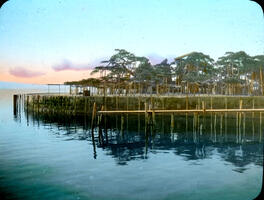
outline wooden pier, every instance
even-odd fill
[[[24,99],[25,108],[32,110],[36,110],[38,112],[60,112],[72,114],[90,114],[94,115],[101,114],[138,114],[142,113],[154,115],[158,113],[169,114],[195,114],[218,113],[254,113],[258,112],[259,113],[264,112],[264,97],[245,97],[239,96],[233,97],[223,96],[219,97],[209,96],[192,96],[194,97],[186,96],[173,97],[153,96],[145,97],[123,96],[125,97],[117,96],[94,96],[90,97],[82,96],[72,96],[53,94],[37,93],[37,94],[14,95],[13,102],[14,100],[14,111],[16,111],[16,106],[17,99]]]
[[[93,157],[96,157],[95,144],[94,140],[97,136],[101,146],[103,143],[104,131],[107,131],[107,122],[111,114],[115,115],[116,127],[120,127],[121,136],[123,137],[125,131],[128,126],[128,122],[129,114],[138,114],[138,133],[143,126],[146,134],[160,128],[163,133],[166,127],[164,120],[166,114],[170,116],[170,132],[173,133],[176,125],[175,120],[177,119],[176,115],[184,115],[186,127],[185,125],[186,134],[191,130],[190,123],[192,123],[192,131],[195,136],[194,141],[198,134],[203,134],[205,127],[210,125],[211,131],[210,136],[216,142],[216,134],[218,127],[220,136],[227,135],[227,127],[228,113],[234,122],[231,126],[235,127],[237,138],[237,142],[241,142],[246,132],[246,118],[251,119],[253,138],[257,137],[260,143],[263,139],[263,126],[262,122],[264,110],[264,97],[215,97],[211,96],[207,97],[144,97],[124,97],[116,96],[110,97],[94,96],[94,97],[50,95],[42,94],[15,94],[13,97],[14,111],[14,117],[21,115],[21,105],[25,110],[28,121],[28,113],[31,112],[37,116],[41,115],[41,113],[49,115],[75,116],[80,114],[86,118],[88,115],[91,123],[91,134],[95,153]],[[205,123],[206,113],[211,116],[209,125]],[[145,121],[145,125],[142,125],[141,119]],[[257,126],[255,126],[256,120],[259,121]],[[188,119],[192,116],[192,122]]]

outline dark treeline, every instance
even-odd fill
[[[264,95],[263,82],[264,55],[249,56],[245,51],[233,52],[226,52],[224,56],[220,57],[216,61],[208,55],[198,52],[192,52],[176,58],[170,64],[167,59],[158,64],[153,65],[148,58],[137,56],[123,49],[115,49],[116,53],[107,60],[101,62],[101,65],[95,67],[91,74],[100,73],[100,78],[90,78],[79,81],[65,82],[65,84],[70,85],[92,86],[105,91],[109,94],[134,94],[138,93],[159,94],[212,94],[235,95]]]

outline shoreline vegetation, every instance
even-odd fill
[[[63,83],[66,85],[74,86],[78,92],[86,96],[90,95],[91,90],[95,89],[97,95],[127,95],[134,94],[146,95],[150,94],[157,95],[177,95],[186,94],[229,95],[241,95],[260,96],[264,95],[263,75],[264,65],[264,55],[249,56],[245,51],[233,52],[226,52],[224,56],[220,57],[216,61],[209,56],[199,52],[192,52],[175,58],[173,62],[169,63],[167,59],[158,64],[153,65],[148,58],[137,56],[123,49],[115,49],[116,53],[107,60],[101,62],[101,65],[95,67],[91,74],[99,74],[99,78],[90,78],[77,81],[70,81]],[[72,93],[71,88],[69,93]]]
[[[139,57],[123,49],[116,49],[116,53],[108,60],[100,62],[102,65],[95,67],[91,74],[99,73],[101,77],[95,78],[90,78],[78,81],[67,82],[63,83],[70,86],[70,95],[61,93],[57,94],[48,93],[30,94],[20,96],[25,103],[27,108],[40,112],[44,111],[78,113],[101,113],[106,112],[111,113],[121,112],[126,113],[133,112],[137,113],[140,112],[144,113],[153,112],[160,110],[159,112],[189,112],[196,113],[201,111],[216,112],[260,112],[260,117],[264,107],[263,84],[264,55],[250,56],[243,51],[235,52],[228,52],[222,57],[215,61],[208,55],[198,52],[193,52],[175,58],[173,62],[169,63],[167,59],[158,64],[152,65],[147,57]],[[14,105],[16,105],[17,97],[14,97]],[[71,89],[75,86],[75,92]]]

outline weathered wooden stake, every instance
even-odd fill
[[[155,110],[153,108],[152,113],[152,122],[153,126],[156,126],[155,114]]]
[[[124,115],[122,113],[121,118],[121,133],[123,136],[124,130]]]
[[[76,104],[77,106],[76,101],[76,95],[74,98],[74,113],[76,116],[76,106],[77,108]]]
[[[94,122],[96,115],[96,102],[94,102],[93,107],[92,116],[91,127],[93,131],[94,128]]]
[[[222,133],[223,123],[223,114],[221,112],[220,119],[220,134],[222,137]]]
[[[261,142],[262,138],[262,112],[260,112],[260,129],[259,138],[259,142]]]
[[[173,132],[174,128],[174,115],[175,114],[171,113],[171,132]]]
[[[215,135],[214,140],[216,143],[216,127],[217,117],[215,113],[214,124],[214,131]]]
[[[17,100],[18,96],[17,95],[13,95],[13,112],[16,117],[17,114]]]
[[[238,135],[239,129],[238,131],[239,127],[238,129],[239,125],[239,114],[237,111],[236,116],[236,142],[238,142]]]
[[[85,103],[85,116],[87,113],[87,99],[88,98],[84,97]]]
[[[239,112],[239,141],[240,143],[242,139],[241,134],[241,126],[242,114],[243,113]],[[240,103],[239,108],[242,109],[243,100],[240,100]]]

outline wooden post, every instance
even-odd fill
[[[216,142],[216,127],[217,117],[215,112],[214,125],[214,134],[215,138],[214,136],[214,142]]]
[[[221,112],[220,119],[220,133],[222,137],[222,133],[223,123],[223,114]]]
[[[140,133],[140,114],[138,114],[138,133]]]
[[[199,130],[200,132],[200,116],[198,112],[197,114],[197,124],[198,122],[197,127],[197,132],[200,134]]]
[[[92,137],[93,149],[94,157],[93,155],[94,159],[96,159],[97,155],[96,150],[95,140],[94,133],[94,129],[92,129]]]
[[[254,110],[255,108],[255,100],[253,98],[252,107]],[[254,112],[252,112],[252,118],[254,118]]]
[[[103,122],[104,120],[104,127],[106,142],[107,145],[108,143],[108,138],[107,125],[107,115],[105,115],[104,118]]]
[[[241,124],[242,114],[243,113],[239,112],[239,141],[240,143],[242,138],[241,137]],[[244,100],[240,100],[239,110],[240,109],[242,109],[243,101]]]
[[[240,100],[239,108],[242,109],[243,100]]]
[[[123,136],[124,130],[124,115],[122,113],[121,118],[121,133]]]
[[[145,134],[147,132],[148,120],[148,111],[147,113],[148,105],[146,101],[145,103]]]
[[[175,114],[171,113],[171,134],[173,132],[174,128],[174,115]]]
[[[32,101],[33,111],[34,113],[34,109],[35,97],[36,96],[32,95]]]
[[[76,101],[76,95],[74,98],[74,113],[76,116],[76,110],[77,104],[76,103],[77,99]]]
[[[238,142],[238,127],[239,115],[237,111],[236,116],[236,142]]]
[[[193,137],[193,141],[196,142],[197,126],[197,120],[198,122],[197,118],[198,114],[196,113],[194,113],[195,117],[195,121],[194,119],[195,124]],[[197,108],[197,105],[196,106]]]
[[[260,83],[261,95],[263,95],[263,77],[261,67],[260,69]]]
[[[17,100],[18,96],[17,95],[13,95],[13,112],[16,117],[17,114]]]
[[[103,141],[102,126],[103,116],[101,113],[98,117],[98,124],[99,132],[98,130],[99,136],[99,141],[100,145],[103,145]],[[102,106],[101,109],[102,112],[104,110],[104,106]]]
[[[193,113],[193,135],[195,131],[195,124],[196,122],[195,117],[195,113]]]
[[[127,102],[129,102],[128,98],[128,94],[126,97],[126,108],[128,111],[128,107],[129,103]]]
[[[144,103],[145,107],[145,119],[147,116],[148,105],[147,102]]]
[[[207,112],[206,111],[206,108],[205,103],[206,102],[202,101],[202,105],[203,113]]]
[[[225,141],[227,138],[227,114],[225,111]],[[225,97],[225,109],[227,109],[227,97]]]
[[[91,127],[93,131],[94,128],[94,122],[96,115],[96,102],[94,102],[93,107],[92,116]]]
[[[26,106],[28,109],[29,101],[29,96],[27,94],[26,99]]]
[[[254,134],[255,130],[254,123],[255,125],[254,120],[255,116],[254,118],[254,112],[252,112],[252,118],[251,116],[252,126],[252,140],[254,140]],[[253,104],[252,107],[254,110],[254,98],[252,104]]]
[[[188,95],[186,95],[186,110],[188,110]]]
[[[259,142],[261,142],[262,138],[262,112],[260,112],[260,129],[259,138]]]
[[[41,96],[37,95],[37,113],[39,113],[39,105],[40,97]]]
[[[97,125],[98,123],[98,138],[100,145],[103,145],[102,131],[101,124],[101,114],[97,116],[98,118]]]
[[[85,103],[85,116],[87,112],[87,99],[88,98],[84,97]]]
[[[153,108],[152,113],[152,123],[154,127],[156,124],[155,116],[155,112]]]
[[[116,110],[118,110],[118,106],[119,102],[118,100],[119,100],[118,96],[116,94]]]
[[[243,113],[243,142],[245,139],[245,125],[246,117],[246,113]]]

